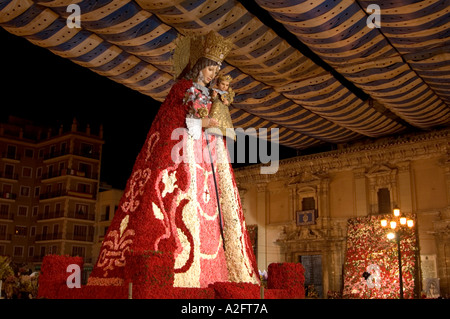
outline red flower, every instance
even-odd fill
[[[75,264],[79,266],[81,271],[83,267],[83,258],[79,257],[75,257],[55,255],[48,255],[43,258],[43,261],[39,277],[38,298],[57,298],[59,291],[63,287],[67,287],[67,278],[71,274],[67,272],[67,267],[72,264]]]
[[[388,216],[368,216],[348,220],[347,243],[348,247],[344,269],[344,277],[343,298],[399,298],[398,262],[397,249],[395,242],[387,240],[385,231],[380,225],[380,219]],[[402,264],[404,291],[404,298],[414,298],[415,282],[416,252],[417,250],[415,234],[413,230],[408,229],[402,237],[401,245],[402,255]],[[370,288],[362,276],[370,264],[376,265],[380,268],[379,281],[381,288]]]

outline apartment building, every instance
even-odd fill
[[[87,265],[95,262],[97,256],[92,256],[92,248],[94,244],[97,200],[99,188],[103,134],[101,126],[94,134],[89,126],[81,127],[75,119],[69,128],[61,126],[55,130],[37,126],[26,120],[10,117],[7,123],[0,124],[0,255],[9,255],[15,263],[26,265],[31,268],[38,268],[44,256],[48,254],[59,254],[83,257]]]

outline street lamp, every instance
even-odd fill
[[[383,228],[387,228],[388,224],[392,231],[387,234],[387,238],[391,240],[395,238],[396,239],[398,254],[399,273],[400,293],[400,299],[403,299],[403,286],[402,271],[401,252],[400,243],[401,239],[401,235],[405,229],[414,227],[414,221],[402,215],[400,210],[397,206],[393,210],[394,219],[393,217],[389,222],[387,219],[383,219],[379,222]]]

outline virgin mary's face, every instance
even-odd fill
[[[218,71],[218,66],[214,65],[210,65],[202,69],[201,71],[203,75],[203,80],[201,76],[199,79],[200,84],[206,85],[207,84],[213,80],[216,75]]]

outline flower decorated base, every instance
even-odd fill
[[[265,294],[265,299],[301,299],[305,298],[305,294],[304,283],[305,279],[304,274],[304,267],[299,263],[271,263],[268,268],[268,276],[267,285],[268,289]]]
[[[70,274],[67,270],[70,265],[78,265],[79,269],[83,269],[83,258],[79,257],[75,257],[55,255],[48,255],[44,257],[38,281],[39,286],[37,298],[46,298],[51,299],[58,298],[60,290],[67,287],[67,279]]]
[[[88,284],[77,287],[71,287],[67,283],[67,278],[73,274],[67,271],[69,265],[76,264],[83,270],[83,259],[79,257],[59,256],[52,255],[44,257],[39,283],[38,297],[50,299],[262,299],[291,299],[304,298],[303,277],[303,267],[299,264],[282,263],[269,265],[268,274],[268,289],[263,289],[258,285],[249,283],[217,282],[204,288],[191,288],[173,287],[174,273],[168,270],[173,269],[173,255],[155,251],[135,251],[129,253],[123,279],[104,281],[90,280]]]

